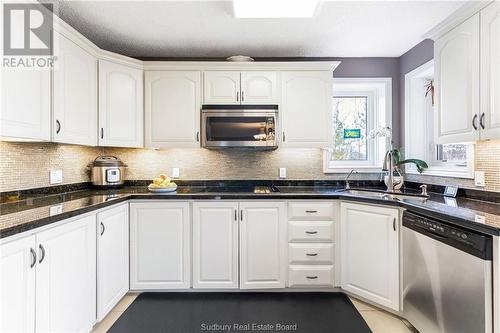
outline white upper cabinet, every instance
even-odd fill
[[[481,134],[481,139],[493,139],[500,138],[500,3],[496,1],[489,5],[480,12],[481,18],[481,28],[480,32],[481,36],[481,110],[480,118]]]
[[[35,235],[24,238],[0,245],[0,332],[35,332],[35,292],[36,264],[37,260],[36,255]]]
[[[271,202],[253,201],[253,202],[240,202],[240,289],[251,289],[284,288],[286,281],[286,212],[285,203],[281,202]]]
[[[146,147],[152,148],[169,147],[199,147],[199,129],[201,102],[201,72],[197,71],[146,71],[145,76],[145,129]]]
[[[240,104],[240,71],[206,71],[204,74],[204,104]]]
[[[190,219],[190,208],[188,202],[142,202],[130,204],[130,289],[135,290],[160,289],[186,289],[190,287],[191,262],[190,257],[191,236]]]
[[[144,115],[143,108],[143,70],[104,60],[99,60],[99,146],[128,147],[143,147],[143,119]]]
[[[332,139],[332,117],[333,79],[331,71],[293,71],[291,72],[282,72],[281,77],[282,101],[280,111],[280,115],[282,122],[282,131],[281,135],[282,145],[288,147],[317,147],[321,148],[329,146]]]
[[[53,75],[53,141],[64,143],[95,146],[97,142],[97,62],[94,56],[65,36],[54,31],[54,52],[57,59],[54,64]]]
[[[479,100],[480,78],[479,67],[480,59],[479,14],[476,14],[463,23],[441,37],[435,41],[434,48],[436,99],[437,111],[435,115],[434,127],[436,143],[454,143],[472,141],[479,139]]]
[[[241,93],[240,98],[241,104],[279,104],[279,97],[277,83],[277,72],[261,71],[245,71],[241,73]]]
[[[352,293],[399,312],[399,213],[397,209],[367,205],[347,203],[341,203],[340,247],[341,257],[341,288]]]
[[[26,140],[35,140],[50,141],[50,70],[30,70],[14,69],[12,70],[2,69],[1,78],[1,89],[0,136],[4,138]]]
[[[279,98],[277,84],[277,73],[272,71],[204,71],[204,104],[245,104],[249,105],[256,104],[278,104]]]
[[[193,208],[193,288],[238,288],[238,202],[194,202]]]
[[[97,218],[98,225],[97,230],[98,234],[97,239],[97,317],[99,321],[106,316],[128,291],[129,287],[129,227],[128,202],[98,213]]]
[[[37,234],[37,246],[36,297],[36,332],[89,332],[96,319],[96,215],[89,215]]]

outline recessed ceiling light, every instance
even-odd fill
[[[315,13],[319,0],[233,0],[234,14],[236,18],[305,18],[312,17]]]

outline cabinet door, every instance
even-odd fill
[[[434,50],[436,98],[437,111],[434,118],[434,127],[436,143],[452,143],[474,141],[479,137],[479,46],[479,14],[476,14],[463,23],[435,41]]]
[[[398,210],[389,208],[347,203],[341,203],[340,249],[341,253],[341,287],[350,292],[397,311],[399,310],[399,235]]]
[[[286,272],[286,217],[285,204],[281,202],[241,202],[240,207],[241,220],[240,223],[240,289],[247,289],[281,288],[285,288]]]
[[[190,226],[189,203],[185,202],[166,203],[162,202],[154,202],[150,203],[130,203],[130,286],[132,290],[160,289],[184,289],[190,287]]]
[[[481,139],[496,139],[500,138],[500,3],[497,1],[492,3],[485,8],[481,12],[481,78]]]
[[[1,103],[0,122],[1,126],[0,131],[0,135],[11,139],[36,140],[50,141],[50,70],[12,70],[2,69],[1,82]]]
[[[152,71],[145,73],[145,80],[146,84],[145,95],[145,116],[146,146],[151,148],[166,147],[199,147],[199,124],[201,104],[201,72],[195,71]]]
[[[283,146],[292,147],[327,147],[332,139],[332,109],[333,87],[332,82],[333,80],[331,71],[294,71],[294,72],[282,72],[282,103],[281,107],[282,131],[282,142]]]
[[[121,299],[128,292],[129,286],[129,231],[128,204],[124,204],[99,213],[97,219],[98,224],[97,229],[98,234],[97,253],[97,317],[100,322],[108,313]]]
[[[238,203],[232,202],[195,202],[193,205],[193,288],[238,288]]]
[[[240,104],[240,71],[204,71],[204,104]]]
[[[241,104],[278,104],[277,77],[277,72],[257,71],[249,71],[247,72],[241,72]]]
[[[89,332],[96,319],[96,215],[91,215],[42,232],[37,235],[38,260],[36,276],[36,332]]]
[[[99,146],[128,147],[143,147],[143,142],[143,71],[139,69],[134,68],[104,60],[99,60]]]
[[[1,288],[0,307],[0,332],[35,332],[35,287],[36,251],[35,236],[29,236],[0,246],[0,284]]]
[[[94,146],[97,144],[97,76],[96,59],[81,47],[61,34],[54,32],[54,49],[57,60],[54,64],[53,75],[53,141],[64,143]]]

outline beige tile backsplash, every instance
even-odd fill
[[[170,174],[173,167],[180,168],[180,178],[193,180],[234,179],[278,179],[278,167],[287,167],[287,179],[343,179],[345,174],[323,174],[322,169],[322,151],[318,149],[280,149],[273,151],[227,150],[222,151],[201,149],[170,149],[160,150],[86,147],[51,143],[20,143],[0,142],[0,192],[49,186],[49,170],[63,170],[63,183],[66,184],[90,181],[86,165],[97,156],[103,154],[116,155],[129,165],[125,179],[151,179],[161,173]],[[478,142],[476,150],[476,169],[486,172],[486,190],[500,192],[500,140]],[[407,180],[437,184],[455,184],[469,188],[474,188],[474,180],[413,175],[408,175]],[[379,174],[357,174],[354,178],[379,179]]]

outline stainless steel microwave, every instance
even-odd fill
[[[209,148],[249,148],[274,149],[278,148],[276,135],[278,116],[278,105],[204,105],[201,114],[201,141],[202,147]]]

